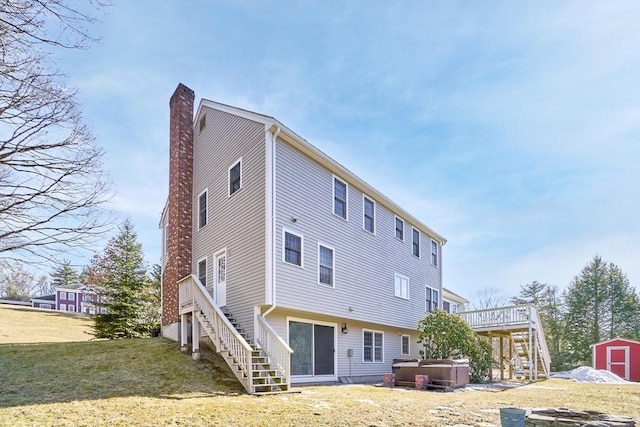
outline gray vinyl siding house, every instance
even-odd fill
[[[356,381],[379,381],[383,373],[390,372],[393,358],[419,358],[416,328],[419,320],[441,304],[442,286],[442,245],[447,242],[444,238],[296,134],[274,118],[202,99],[193,120],[192,272],[210,291],[217,305],[230,311],[250,336],[254,333],[256,316],[261,315],[295,352],[291,356],[291,382],[337,381],[341,377],[349,377]],[[167,216],[163,214],[160,226],[165,236]],[[178,328],[166,327],[171,336]],[[163,254],[166,258],[167,244],[163,241]],[[418,244],[419,256],[413,254]],[[414,242],[414,229],[419,240]]]

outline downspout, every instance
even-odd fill
[[[273,311],[277,307],[276,300],[276,271],[275,267],[276,241],[275,237],[276,221],[275,208],[276,210],[276,163],[276,145],[277,139],[282,129],[276,125],[276,131],[272,136],[270,153],[271,157],[270,161],[271,167],[271,200],[269,201],[271,205],[271,209],[270,228],[269,232],[271,235],[271,259],[267,262],[271,263],[270,276],[268,280],[270,284],[271,300],[271,305],[262,315],[264,318]]]

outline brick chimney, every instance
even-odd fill
[[[170,338],[177,339],[179,317],[178,302],[179,295],[178,280],[192,273],[192,191],[193,169],[193,127],[194,91],[180,83],[170,99],[170,155],[168,209],[168,227],[167,256],[162,283],[163,288],[162,317],[163,334],[167,326],[166,335]],[[169,325],[176,325],[175,329]]]

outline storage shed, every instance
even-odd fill
[[[607,370],[626,380],[640,382],[640,342],[622,338],[616,338],[592,345],[593,363],[593,368]]]

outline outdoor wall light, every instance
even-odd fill
[[[347,334],[348,333],[348,329],[345,321],[344,323],[343,321],[342,325],[341,330],[343,334]]]

